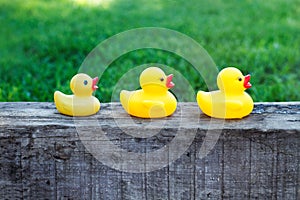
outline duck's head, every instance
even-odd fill
[[[70,86],[71,89],[75,96],[91,96],[93,92],[94,91],[99,87],[96,85],[98,81],[98,77],[97,77],[93,79],[89,76],[86,74],[81,73],[77,74],[71,79]]]
[[[227,67],[229,68],[224,68],[218,75],[217,79],[217,83],[220,90],[228,94],[236,94],[241,93],[252,86],[250,82],[250,75],[248,75],[244,76],[239,69],[232,67]]]
[[[167,76],[165,74],[160,68],[156,67],[149,67],[142,72],[140,76],[140,85],[144,91],[148,92],[152,92],[157,93],[166,92],[166,91],[174,86],[174,84],[172,81],[173,76],[172,74]]]

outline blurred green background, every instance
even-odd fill
[[[1,76],[0,85],[0,101],[53,101],[53,91],[58,90],[70,94],[69,82],[73,75],[77,73],[86,56],[100,43],[106,39],[118,33],[131,29],[142,27],[162,27],[178,31],[191,37],[204,47],[212,57],[219,69],[229,66],[235,66],[242,70],[244,74],[251,73],[253,87],[248,91],[255,101],[291,101],[300,100],[300,0],[232,0],[222,1],[192,0],[188,1],[182,0],[173,1],[165,0],[63,0],[59,1],[53,0],[42,1],[28,0],[0,0],[0,72]],[[115,60],[107,69],[99,83],[100,88],[95,95],[103,102],[110,102],[115,83],[131,68],[146,63],[159,63],[171,66],[176,66],[189,81],[194,91],[207,89],[201,77],[195,71],[191,70],[191,65],[181,57],[164,51],[152,49],[144,49],[128,53]],[[174,82],[180,87],[175,77]]]

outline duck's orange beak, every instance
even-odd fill
[[[94,77],[96,78],[93,78],[92,83],[92,90],[94,91],[98,89],[98,86],[96,85],[98,82],[99,78],[98,77]]]
[[[244,87],[247,89],[251,88],[252,86],[250,82],[251,74],[250,76],[249,74],[245,76],[244,79]]]
[[[174,87],[175,84],[172,82],[173,74],[171,74],[167,76],[166,81],[166,87],[169,89],[173,87]]]

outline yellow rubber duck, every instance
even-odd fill
[[[55,91],[54,95],[54,99],[57,110],[61,113],[66,115],[73,116],[87,116],[92,115],[98,112],[100,108],[100,102],[96,97],[92,96],[93,91],[94,91],[98,88],[96,85],[98,81],[98,77],[93,79],[86,74],[80,73],[74,76],[71,80],[70,85],[73,95],[67,95],[59,91]]]
[[[252,112],[253,108],[253,101],[249,94],[246,93],[245,90],[251,87],[250,80],[250,75],[243,76],[243,75],[239,69],[233,67],[229,67],[222,70],[218,75],[217,79],[217,83],[219,90],[210,92],[199,91],[197,94],[197,101],[200,108],[206,115],[217,118],[234,119],[238,118],[242,118],[248,115]]]
[[[159,118],[171,115],[175,112],[177,105],[177,101],[173,94],[167,90],[174,86],[174,83],[172,82],[173,74],[166,76],[165,74],[160,68],[156,67],[149,67],[142,72],[139,79],[140,85],[142,89],[134,91],[130,91],[122,90],[120,94],[120,101],[125,111],[131,115],[142,118]]]

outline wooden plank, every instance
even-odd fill
[[[235,133],[228,130],[224,135],[223,148],[224,172],[223,170],[224,178],[224,189],[223,198],[231,198],[242,199],[253,198],[250,185],[251,183],[251,166],[250,162],[251,156],[251,145],[250,140],[248,140],[243,137],[243,133]]]
[[[194,199],[195,197],[195,172],[196,174],[195,167],[195,160],[196,153],[193,144],[193,146],[189,149],[175,162],[169,166],[168,177],[169,175],[169,181],[168,179],[169,185],[169,198],[167,199]]]
[[[292,199],[299,199],[300,195],[300,102],[274,103],[256,103],[254,111],[250,116],[240,120],[213,120],[201,113],[196,103],[180,103],[178,109],[174,115],[167,118],[156,120],[139,119],[128,116],[124,111],[119,103],[102,104],[100,112],[93,117],[75,118],[61,115],[57,112],[53,103],[38,103],[22,102],[8,103],[2,102],[0,108],[0,199],[147,199]],[[111,152],[115,163],[114,167],[110,166],[103,158],[110,159],[105,157],[97,157],[93,151],[105,153]],[[204,153],[199,149],[209,149],[207,156],[198,157]],[[126,152],[131,152],[130,157],[126,156]],[[171,145],[176,138],[176,145]],[[88,148],[87,144],[93,145]]]
[[[219,139],[219,141],[214,147],[209,154],[209,155],[201,159],[197,157],[195,162],[196,166],[196,186],[195,184],[196,192],[196,199],[221,199],[223,192],[223,175],[224,177],[223,170],[224,165],[223,156],[223,141]],[[206,132],[204,131],[199,132],[200,136],[197,137],[195,142],[196,150],[199,150],[201,145],[203,145],[204,140]]]
[[[10,199],[19,199],[23,198],[23,185],[22,187],[23,172],[21,160],[22,160],[20,150],[21,149],[20,138],[8,137],[6,138],[1,138],[0,147],[0,198],[3,199],[5,198]]]

